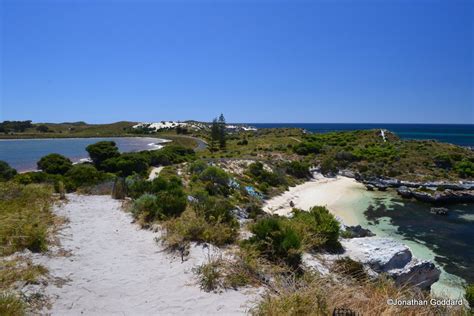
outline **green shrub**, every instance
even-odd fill
[[[196,213],[203,215],[207,222],[215,223],[222,222],[227,223],[234,227],[238,227],[238,224],[233,214],[232,213],[232,209],[234,209],[234,205],[227,199],[222,197],[214,196],[210,196],[205,192],[198,192],[194,195],[197,201],[192,203],[192,207],[198,212]]]
[[[72,188],[77,188],[81,186],[90,185],[96,184],[102,180],[103,180],[103,174],[96,169],[93,165],[87,164],[77,164],[72,166],[72,167],[65,175],[69,183]]]
[[[230,176],[223,170],[217,167],[213,166],[209,166],[199,174],[198,179],[203,182],[205,187],[209,194],[216,195],[227,195],[230,190],[229,185]]]
[[[300,155],[317,154],[321,153],[322,149],[322,145],[318,142],[310,142],[307,141],[296,144],[293,148],[294,152]]]
[[[145,151],[140,153],[148,159],[148,163],[153,166],[157,166],[160,165],[164,166],[189,161],[195,158],[195,154],[194,150],[178,145],[168,145],[161,149],[152,151]]]
[[[52,187],[45,185],[32,184],[27,186],[18,184],[14,182],[2,182],[0,185],[0,255],[7,255],[24,249],[28,249],[33,252],[40,252],[47,249],[47,236],[48,228],[53,222],[54,217],[51,212],[50,208],[52,201]]]
[[[292,161],[290,162],[285,164],[286,170],[287,173],[297,178],[305,178],[309,176],[309,166],[307,163],[298,161]]]
[[[111,141],[102,141],[94,144],[88,145],[85,150],[88,152],[90,157],[96,166],[96,167],[100,168],[102,163],[106,160],[111,158],[118,157],[120,154],[115,142]]]
[[[132,213],[135,218],[139,218],[143,223],[150,222],[157,218],[159,213],[159,208],[157,205],[157,198],[155,195],[146,193],[148,194],[144,194],[134,201],[131,209]]]
[[[269,218],[263,218],[259,220],[251,226],[251,231],[254,235],[249,240],[250,243],[255,245],[263,257],[275,262],[282,262],[293,268],[297,268],[301,262],[301,240],[296,231],[284,223],[284,219],[273,217]]]
[[[235,225],[217,221],[213,222],[208,222],[203,214],[198,213],[194,208],[187,208],[179,217],[170,219],[163,223],[164,233],[162,240],[165,245],[170,249],[174,250],[181,249],[188,243],[192,241],[199,242],[206,242],[211,243],[217,246],[222,246],[234,242],[238,235],[238,229]]]
[[[174,188],[174,189],[163,191],[157,192],[157,205],[161,214],[165,217],[174,217],[178,216],[186,209],[187,201],[187,197],[184,192],[181,188]]]
[[[194,272],[198,275],[200,287],[201,289],[207,292],[213,291],[221,286],[221,279],[222,275],[220,270],[221,266],[220,260],[209,260],[208,262],[200,265],[195,268]]]
[[[63,175],[70,170],[72,166],[72,162],[67,158],[61,155],[56,153],[52,153],[41,158],[37,163],[38,168],[44,172],[50,174],[59,174]]]
[[[258,182],[261,184],[266,184],[273,187],[286,184],[286,179],[283,173],[269,172],[271,171],[265,170],[262,162],[256,162],[249,165],[248,170],[249,174]]]
[[[306,249],[310,250],[327,249],[325,250],[335,251],[339,250],[341,246],[338,240],[340,232],[340,225],[333,215],[329,212],[327,208],[317,206],[310,209],[308,212],[294,209],[293,215],[294,214],[292,218],[288,220],[289,224],[300,236]]]
[[[197,160],[195,161],[189,165],[189,171],[193,174],[199,174],[203,172],[208,166],[206,162],[202,160]]]
[[[4,161],[0,161],[0,181],[6,181],[12,179],[17,173],[17,172],[14,168],[10,167],[8,163]]]
[[[135,173],[140,174],[145,174],[149,166],[147,160],[143,156],[138,153],[127,153],[116,157],[112,158],[106,160],[101,163],[101,168],[108,172],[116,173],[121,176],[125,177],[131,175]]]
[[[470,284],[466,286],[465,291],[465,299],[468,301],[470,308],[474,310],[474,284]]]
[[[460,162],[455,163],[454,169],[458,172],[459,176],[463,178],[467,178],[474,177],[474,163],[470,161],[466,160],[464,160]]]
[[[26,313],[26,307],[24,302],[19,298],[15,295],[11,293],[0,293],[0,315],[5,316],[18,316],[25,315]]]

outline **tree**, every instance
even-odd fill
[[[96,166],[99,168],[102,162],[108,159],[120,156],[118,149],[115,142],[111,141],[101,141],[90,145],[86,147],[86,151],[88,152],[90,157]]]
[[[102,175],[93,165],[89,164],[75,164],[65,175],[68,179],[71,185],[75,188],[84,185],[91,185],[97,183],[102,179]]]
[[[50,132],[49,131],[49,129],[47,125],[41,124],[43,125],[38,125],[36,128],[36,130],[42,133]]]
[[[226,145],[226,122],[224,117],[222,113],[221,114],[219,117],[218,122],[219,137],[218,135],[219,143],[219,145],[220,149],[225,149]]]
[[[61,155],[56,153],[52,153],[45,156],[40,159],[37,163],[38,168],[46,173],[51,174],[59,174],[63,175],[70,170],[72,166],[72,162],[67,158]]]
[[[212,123],[211,128],[211,145],[210,147],[211,151],[215,151],[217,146],[217,142],[219,142],[220,132],[219,125],[217,119],[215,118]]]
[[[0,181],[5,181],[9,180],[14,177],[17,173],[17,171],[13,168],[6,162],[4,161],[0,161]]]

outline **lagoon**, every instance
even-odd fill
[[[159,149],[164,140],[162,139],[147,137],[113,137],[109,138],[64,138],[42,139],[26,139],[0,140],[0,160],[5,161],[20,172],[36,170],[36,164],[39,159],[44,156],[51,153],[58,153],[67,157],[76,162],[83,158],[87,158],[88,154],[85,149],[89,145],[101,141],[114,141],[121,152],[131,152],[145,150]]]

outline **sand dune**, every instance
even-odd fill
[[[131,223],[131,216],[120,209],[120,203],[107,196],[84,196],[68,194],[69,203],[55,210],[59,215],[67,217],[70,221],[59,235],[63,249],[71,251],[71,256],[50,257],[42,256],[36,259],[48,268],[52,277],[68,280],[63,286],[50,284],[46,289],[46,294],[52,297],[52,309],[46,313],[65,315],[107,315],[111,314],[134,315],[228,315],[245,313],[257,297],[255,289],[240,291],[227,291],[220,294],[202,292],[195,283],[192,267],[206,260],[209,250],[200,246],[194,246],[187,261],[181,264],[181,258],[173,258],[162,250],[154,240],[156,234],[150,231],[139,229]]]

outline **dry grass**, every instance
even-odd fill
[[[52,190],[51,186],[34,184],[25,186],[10,182],[5,183],[0,183],[0,256],[7,255],[25,249],[35,252],[45,251],[47,248],[47,240],[48,230],[54,222],[54,217],[51,211],[52,197]]]
[[[451,307],[430,305],[429,301],[432,297],[427,293],[408,287],[402,288],[395,286],[394,282],[385,277],[381,277],[375,280],[358,281],[351,278],[344,278],[335,274],[330,277],[323,277],[310,273],[305,273],[302,277],[290,276],[279,279],[275,284],[273,291],[269,291],[257,307],[251,313],[255,315],[331,315],[336,308],[344,308],[352,311],[356,315],[367,315],[371,316],[386,315],[467,315],[467,309],[459,306]],[[415,300],[426,301],[427,305],[409,306],[394,306],[387,303],[388,299],[395,300]]]

